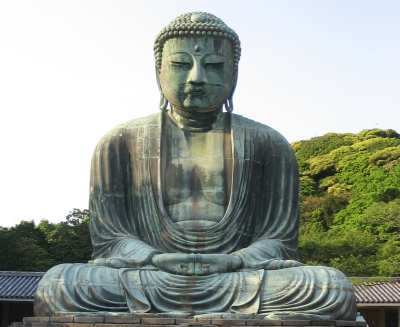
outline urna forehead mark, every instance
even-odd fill
[[[194,56],[201,56],[207,54],[217,54],[233,58],[232,47],[229,41],[224,39],[212,37],[180,37],[176,38],[173,38],[167,41],[164,47],[163,56],[164,58],[169,56],[171,54],[181,52],[185,52],[189,53]]]

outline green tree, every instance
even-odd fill
[[[1,245],[0,254],[0,270],[7,270],[44,271],[53,265],[54,262],[48,252],[48,245],[46,241],[46,237],[44,233],[36,228],[33,221],[22,221],[20,224],[10,228],[2,228],[0,234],[0,241]]]
[[[92,249],[89,232],[89,223],[88,210],[83,210],[75,209],[68,214],[65,221],[58,224],[54,224],[50,223],[46,220],[42,220],[37,227],[33,221],[23,221],[19,224],[9,228],[0,227],[0,270],[11,271],[9,270],[24,271],[45,271],[56,264],[68,262],[87,262],[90,258]]]
[[[49,252],[51,256],[55,261],[56,264],[63,263],[87,262],[90,258],[92,253],[92,248],[89,230],[89,214],[88,210],[73,209],[73,211],[68,214],[65,222],[58,224],[57,228],[49,233],[47,239],[50,246]]]
[[[321,264],[335,267],[352,276],[393,276],[399,273],[399,225],[400,197],[400,135],[392,130],[364,130],[357,134],[336,134],[332,133],[292,144],[299,162],[301,189],[300,222],[300,240],[299,245],[301,261],[311,264]]]

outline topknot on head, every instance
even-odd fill
[[[155,59],[157,68],[161,69],[162,54],[163,48],[166,41],[172,38],[182,36],[204,36],[219,37],[227,39],[231,42],[233,51],[233,57],[234,69],[237,70],[241,52],[240,41],[238,35],[219,18],[209,13],[203,12],[189,12],[181,15],[177,17],[164,28],[157,36],[155,41],[154,50]]]

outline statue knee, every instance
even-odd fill
[[[339,270],[335,268],[329,267],[322,267],[329,275],[330,279],[332,283],[336,283],[342,285],[342,286],[346,286],[352,290],[353,289],[351,284],[348,278],[344,273]]]

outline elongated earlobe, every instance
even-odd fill
[[[162,111],[166,111],[168,106],[168,100],[165,98],[163,93],[161,93],[160,96],[160,100],[159,109]]]
[[[238,70],[236,69],[234,80],[231,91],[229,96],[226,100],[224,104],[225,109],[228,113],[232,113],[234,108],[233,101],[233,95],[236,88],[238,76]]]
[[[156,73],[156,78],[158,87],[160,94],[160,98],[159,109],[162,111],[166,111],[168,106],[168,101],[165,97],[163,93],[162,86],[161,88],[160,78],[159,74],[160,74],[158,67],[156,65],[155,69]]]
[[[225,109],[228,113],[232,113],[232,112],[234,108],[233,101],[231,97],[227,99],[224,104]]]

